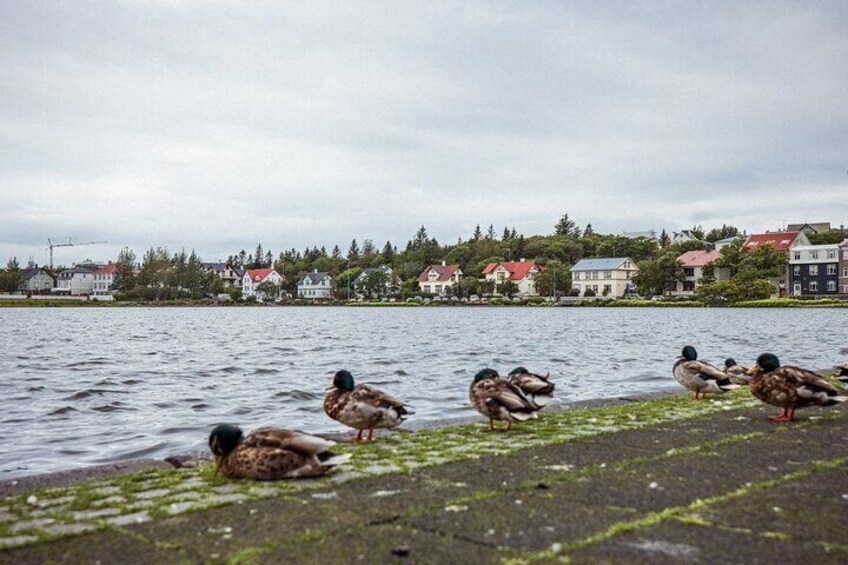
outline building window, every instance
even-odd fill
[[[795,265],[793,269],[793,272],[795,276],[800,276],[800,265]]]
[[[606,295],[608,295],[612,293],[612,286],[610,285],[604,285],[604,288],[603,293]]]
[[[611,271],[605,271],[604,273],[604,277],[605,279],[609,279],[613,277],[612,276]]]
[[[819,254],[818,251],[811,251],[810,254],[810,258],[814,260],[818,259]]]
[[[684,273],[684,276],[689,277],[694,277],[694,268],[688,267],[687,267],[683,269]]]
[[[836,250],[828,250],[827,253],[827,258],[830,259],[835,259],[836,257]]]
[[[827,275],[836,275],[837,273],[837,266],[835,265],[827,265]]]
[[[683,284],[683,290],[686,291],[694,291],[695,287],[695,282],[693,281],[684,281]]]
[[[811,281],[809,284],[809,290],[812,292],[817,292],[818,290],[818,282],[816,281]]]
[[[817,276],[818,274],[818,265],[810,265],[809,268],[809,275],[812,276]]]
[[[830,292],[835,292],[836,290],[836,282],[834,281],[828,281],[827,284],[827,291]]]
[[[794,254],[794,260],[800,260],[801,258],[801,254],[799,251],[795,251]]]

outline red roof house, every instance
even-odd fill
[[[684,253],[677,258],[677,260],[682,263],[683,267],[686,268],[702,267],[722,257],[721,252],[714,250],[695,250]]]
[[[773,233],[753,234],[746,240],[741,249],[744,252],[752,252],[762,245],[769,244],[773,245],[777,251],[787,252],[793,247],[797,245],[809,245],[810,243],[806,235],[802,232],[775,232]]]
[[[246,271],[246,275],[254,284],[258,284],[265,280],[271,273],[276,271],[272,268],[263,268],[261,269],[250,269]]]
[[[458,264],[446,265],[444,263],[441,265],[430,265],[424,269],[418,278],[419,286],[422,292],[434,294],[443,294],[449,288],[459,281],[463,274]]]
[[[509,279],[515,281],[520,281],[530,274],[536,272],[540,272],[544,269],[534,261],[521,260],[514,262],[494,262],[487,265],[482,274],[488,278],[489,274],[495,272],[499,266],[509,274]]]

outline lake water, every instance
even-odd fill
[[[268,424],[317,432],[340,431],[344,428],[324,415],[321,401],[336,369],[348,368],[360,382],[376,385],[413,404],[419,423],[475,414],[467,402],[467,388],[475,371],[490,366],[505,374],[517,365],[552,374],[560,402],[619,396],[674,387],[669,368],[683,345],[693,343],[703,358],[719,362],[729,355],[746,364],[766,349],[777,354],[784,363],[823,369],[848,358],[846,310],[777,309],[423,308],[8,308],[0,309],[0,374],[4,399],[0,420],[0,480],[21,476],[142,457],[158,457],[206,449],[207,433],[217,422],[234,422],[248,429]]]

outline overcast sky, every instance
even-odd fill
[[[468,237],[476,224],[514,227],[525,234],[549,233],[561,213],[609,232],[731,224],[750,230],[777,229],[784,221],[848,221],[848,2],[647,2],[640,8],[629,2],[303,2],[284,6],[276,1],[45,2],[0,0],[0,255],[46,262],[46,238],[105,239],[109,245],[56,250],[56,262],[113,258],[121,246],[194,248],[206,259],[221,258],[259,242],[276,253],[283,248],[340,244],[344,250],[353,237],[404,245],[421,223],[444,244]]]

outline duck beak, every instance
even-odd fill
[[[325,390],[328,391],[330,391],[334,389],[335,387],[335,385],[331,383]]]
[[[761,370],[759,366],[760,365],[755,364],[754,366],[749,369],[746,373],[748,375],[754,375],[760,372]]]

